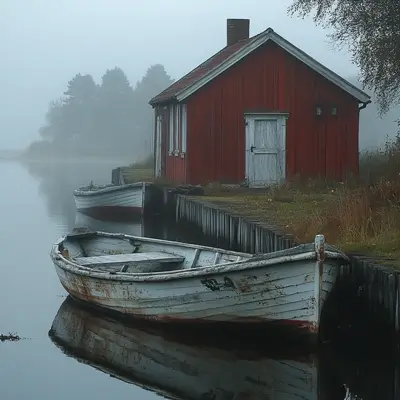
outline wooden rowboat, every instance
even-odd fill
[[[197,245],[99,231],[74,233],[59,239],[52,247],[51,256],[61,284],[72,297],[106,309],[127,315],[161,322],[198,323],[216,323],[232,326],[264,325],[277,332],[313,335],[318,334],[322,308],[337,279],[341,265],[348,263],[348,257],[332,246],[325,246],[323,235],[316,235],[315,243],[305,244],[289,249],[266,254],[253,255]]]
[[[107,217],[131,215],[134,216],[143,214],[146,206],[152,201],[153,185],[145,182],[138,182],[138,183],[119,185],[110,184],[98,186],[91,184],[87,186],[79,188],[73,191],[75,204],[78,211],[94,217]]]
[[[117,319],[104,316],[79,307],[70,299],[65,300],[53,321],[49,334],[51,341],[68,356],[101,372],[127,383],[132,384],[169,399],[214,400],[240,399],[309,400],[317,400],[319,389],[317,363],[314,357],[305,353],[296,355],[281,354],[275,350],[271,355],[268,348],[260,350],[260,346],[244,344],[228,345],[220,336],[212,341],[204,337],[189,338],[178,331],[168,333],[145,326],[123,323]]]

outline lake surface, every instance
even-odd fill
[[[51,245],[60,236],[83,224],[95,229],[122,231],[133,234],[194,241],[192,232],[176,233],[172,227],[117,224],[95,220],[76,213],[72,196],[73,188],[93,181],[97,184],[110,182],[111,169],[122,163],[33,164],[28,167],[9,162],[0,162],[0,178],[2,185],[0,200],[1,275],[0,280],[0,334],[16,333],[24,339],[16,342],[0,342],[0,400],[45,399],[73,400],[84,399],[157,399],[170,396],[181,399],[223,400],[356,399],[392,400],[399,398],[399,367],[384,354],[379,359],[366,356],[355,356],[328,346],[317,356],[299,357],[299,355],[270,353],[261,350],[261,344],[253,343],[245,349],[216,339],[211,343],[205,343],[204,338],[184,337],[178,332],[172,335],[153,331],[143,327],[128,325],[83,309],[67,299],[65,290],[61,287],[49,256]]]

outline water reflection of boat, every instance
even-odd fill
[[[169,334],[142,326],[126,325],[120,321],[82,308],[69,297],[60,307],[49,332],[49,338],[67,355],[126,382],[137,385],[169,398],[213,400],[300,399],[317,399],[317,368],[312,358],[294,360],[288,357],[269,356],[258,348],[248,349],[229,348],[224,340],[215,339],[214,344],[198,343],[193,338],[180,333]]]
[[[144,229],[142,221],[125,223],[123,222],[119,222],[99,220],[82,213],[76,211],[75,224],[75,228],[82,227],[87,227],[91,230],[96,231],[102,231],[116,233],[123,233],[135,236],[144,236]]]

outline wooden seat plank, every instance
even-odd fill
[[[183,262],[185,259],[185,257],[163,252],[147,252],[145,253],[134,253],[122,254],[108,255],[88,257],[78,257],[74,260],[78,263],[83,266],[91,266],[105,264],[122,264],[132,262],[139,262],[154,261],[162,263],[165,262]]]

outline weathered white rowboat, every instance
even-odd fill
[[[203,342],[201,336],[189,341],[182,333],[168,334],[157,330],[134,326],[78,307],[70,298],[61,305],[48,334],[53,343],[67,355],[106,374],[123,381],[153,392],[166,398],[179,399],[205,400],[209,399],[218,400],[236,399],[317,400],[319,386],[316,360],[311,356],[290,356],[280,355],[278,351],[270,354],[268,348],[261,351],[259,346],[227,346],[225,341],[220,337],[211,343]]]
[[[322,308],[336,281],[341,265],[349,262],[345,254],[330,246],[324,246],[324,235],[316,235],[315,243],[302,245],[286,250],[265,254],[253,255],[191,244],[102,232],[82,232],[61,237],[52,247],[51,256],[61,283],[72,297],[110,310],[137,317],[165,322],[207,322],[232,324],[236,326],[252,324],[267,324],[268,328],[281,331],[311,334],[318,333]]]
[[[144,182],[138,182],[138,183],[119,185],[110,184],[98,186],[93,184],[73,190],[75,204],[78,211],[95,217],[99,216],[103,217],[108,215],[112,216],[121,214],[126,215],[142,215],[146,205],[150,200],[149,188],[151,184]]]

